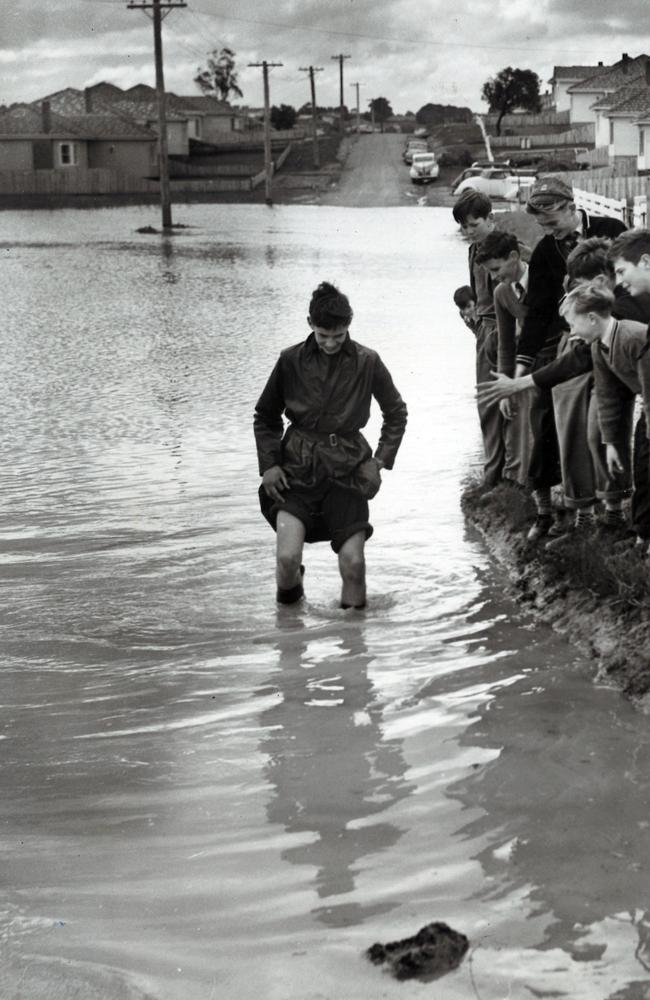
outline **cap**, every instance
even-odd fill
[[[547,176],[537,180],[531,188],[527,204],[528,208],[534,211],[548,211],[574,199],[573,188],[558,176]]]

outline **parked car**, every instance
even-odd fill
[[[409,165],[412,163],[413,155],[416,153],[423,153],[428,152],[428,145],[426,140],[411,140],[406,146],[403,153],[403,161]]]
[[[535,180],[534,175],[520,175],[513,171],[498,167],[484,168],[477,174],[463,179],[456,187],[453,193],[459,195],[466,190],[475,190],[486,194],[491,197],[500,198],[507,200],[517,200],[523,192],[533,184]]]
[[[427,183],[437,179],[439,174],[439,167],[434,153],[428,151],[426,152],[414,152],[412,159],[412,164],[409,171],[410,177],[413,183]]]

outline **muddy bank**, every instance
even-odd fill
[[[514,486],[504,485],[486,497],[481,487],[469,486],[463,493],[461,503],[466,519],[482,533],[493,556],[507,569],[512,591],[540,621],[549,624],[595,661],[597,680],[615,685],[645,711],[650,711],[650,565],[635,549],[632,537],[604,537],[596,531],[571,540],[560,551],[546,552],[543,542],[533,545],[526,542],[526,532],[534,517],[532,502],[526,493]]]

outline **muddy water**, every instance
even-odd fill
[[[650,728],[616,693],[592,685],[589,663],[503,598],[503,581],[479,539],[465,530],[457,503],[462,480],[480,461],[472,394],[472,342],[449,305],[452,289],[464,280],[466,253],[443,210],[199,206],[177,209],[178,220],[193,225],[170,241],[133,232],[159,216],[147,209],[2,215],[3,305],[0,553],[5,595],[1,613],[0,724],[2,998],[123,1000],[361,1000],[435,994],[439,1000],[559,997],[634,1000],[650,996],[649,794]],[[274,608],[273,535],[258,514],[251,416],[255,400],[280,348],[303,337],[308,293],[324,277],[339,283],[353,298],[355,338],[378,348],[410,406],[411,419],[399,460],[373,505],[374,538],[368,543],[369,605],[364,614],[339,611],[336,565],[326,545],[307,550],[306,601],[298,610]],[[470,937],[471,951],[460,969],[433,985],[394,982],[360,956],[369,943],[408,935],[430,920],[444,920]]]

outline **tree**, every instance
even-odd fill
[[[216,94],[223,101],[227,101],[231,92],[241,98],[243,94],[238,84],[237,74],[235,70],[235,53],[227,47],[223,47],[219,50],[214,49],[209,53],[206,69],[197,68],[197,76],[193,79],[204,95]]]
[[[384,132],[384,124],[394,113],[388,100],[383,97],[378,97],[369,102],[371,113],[374,118],[375,122],[379,122],[381,127],[381,131]]]
[[[468,107],[462,107],[451,105],[444,105],[431,103],[427,103],[417,111],[415,117],[418,124],[425,126],[438,125],[452,123],[471,123],[474,119],[474,115]]]
[[[530,70],[524,70],[510,67],[506,67],[483,85],[482,96],[488,103],[490,112],[499,112],[496,124],[496,134],[500,135],[501,123],[504,115],[516,108],[521,108],[528,111],[535,112],[539,111],[541,107],[539,88],[540,80],[537,74]]]
[[[282,103],[279,107],[274,105],[271,109],[271,123],[274,129],[279,130],[287,130],[293,128],[297,117],[297,112],[293,107]]]

